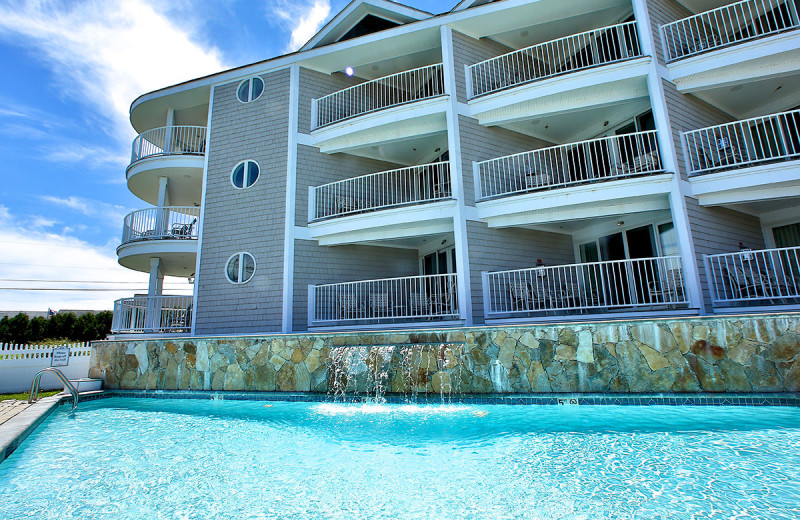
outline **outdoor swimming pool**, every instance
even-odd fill
[[[82,404],[76,416],[68,418],[66,405],[54,412],[0,467],[0,518],[309,518],[543,518],[798,518],[800,507],[800,409],[781,407],[553,406],[391,405],[109,398]]]

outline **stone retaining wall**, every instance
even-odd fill
[[[654,392],[800,392],[800,313],[762,316],[704,317],[676,319],[471,328],[377,333],[342,333],[96,342],[90,362],[90,376],[104,379],[105,388],[118,389],[300,391],[327,392],[336,381],[334,367],[337,347],[356,345],[397,345],[395,349],[383,349],[386,360],[369,357],[360,362],[363,372],[376,371],[385,361],[389,392],[455,392],[466,393],[561,392],[641,393]],[[369,390],[367,378],[361,378],[356,387],[363,392]],[[428,344],[423,347],[402,347],[411,344]],[[448,348],[436,348],[439,343],[448,343]]]

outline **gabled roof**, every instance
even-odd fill
[[[330,44],[340,40],[344,36],[368,15],[392,22],[400,25],[433,17],[431,13],[412,8],[389,0],[353,0],[300,49],[302,51]]]
[[[454,12],[459,11],[486,4],[497,0],[462,0],[449,12]]]

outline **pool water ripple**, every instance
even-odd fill
[[[379,405],[145,400],[115,398],[84,404],[73,419],[60,408],[0,466],[0,519],[144,518],[306,518],[311,519],[378,518],[384,519],[450,518],[456,519],[757,518],[800,518],[800,410],[791,408],[683,407],[571,407],[431,405]]]

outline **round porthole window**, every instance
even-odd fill
[[[260,97],[263,92],[264,88],[263,80],[259,77],[253,77],[241,82],[237,90],[237,97],[241,102],[246,103],[254,101]]]
[[[229,259],[226,266],[226,275],[228,280],[234,284],[243,284],[247,282],[253,277],[255,270],[255,262],[254,258],[250,253],[244,252],[233,254]]]
[[[259,165],[254,161],[248,159],[237,164],[234,168],[232,172],[231,180],[234,187],[241,189],[249,187],[255,183],[259,176],[260,170]]]

